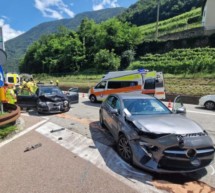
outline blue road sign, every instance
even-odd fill
[[[2,66],[0,64],[0,87],[3,87],[4,85],[4,74]]]

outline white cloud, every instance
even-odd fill
[[[5,20],[0,18],[0,27],[2,27],[3,33],[3,37],[4,35],[3,39],[5,43],[6,41],[16,37],[22,34],[23,33],[25,32],[21,31],[18,31],[14,29],[12,29],[10,25],[5,23]]]
[[[63,0],[35,0],[35,7],[40,11],[41,11],[44,17],[47,17],[55,19],[60,19],[64,18],[64,14],[68,15],[70,17],[74,17],[74,12],[70,10],[68,6],[65,4],[64,4]]]
[[[110,8],[119,7],[119,5],[117,1],[118,0],[101,0],[103,1],[97,0],[93,0],[93,10],[100,10],[106,8]]]

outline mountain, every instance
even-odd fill
[[[30,44],[39,39],[42,35],[46,35],[58,31],[59,27],[63,26],[68,28],[71,29],[76,30],[79,25],[80,25],[81,21],[85,18],[93,19],[96,23],[99,23],[108,19],[116,16],[122,13],[126,9],[121,7],[122,8],[111,8],[97,11],[87,12],[82,13],[75,16],[74,18],[70,19],[63,19],[55,21],[42,23],[23,34],[13,39],[9,40],[5,43],[5,47],[8,58],[7,59],[7,63],[5,67],[6,71],[16,71],[18,66],[18,61],[23,55]]]
[[[120,15],[118,17],[120,20],[129,22],[138,26],[139,26],[155,22],[157,18],[157,5],[158,0],[139,0],[138,2],[132,5],[125,11]],[[194,8],[200,7],[204,4],[203,3],[204,0],[160,0],[160,14],[159,20],[164,20],[181,14],[189,11],[193,9]]]

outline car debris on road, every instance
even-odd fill
[[[31,146],[32,147],[28,147],[23,151],[26,152],[27,152],[35,149],[42,146],[42,144],[40,143],[36,144]]]

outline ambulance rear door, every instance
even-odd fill
[[[158,72],[156,73],[155,86],[155,94],[154,96],[159,99],[165,99],[165,94],[164,79],[163,74],[162,72]]]
[[[143,74],[143,88],[142,93],[144,94],[153,95],[153,97],[155,93],[156,77],[156,72],[154,71],[152,71],[150,72],[145,73],[147,74]]]

